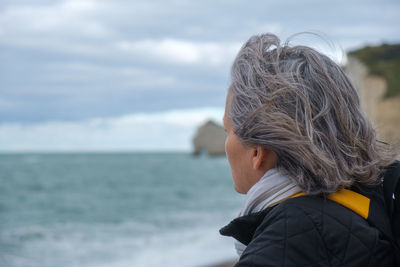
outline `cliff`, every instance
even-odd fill
[[[399,96],[400,94],[400,44],[384,44],[379,46],[368,46],[348,53],[350,57],[356,58],[362,62],[367,67],[369,75],[379,76],[385,80],[387,84],[387,86],[384,97],[388,97]]]
[[[380,45],[382,46],[370,47],[369,46],[348,53],[348,62],[345,67],[345,71],[348,75],[358,90],[360,97],[362,108],[376,128],[380,139],[395,144],[400,145],[400,45]]]

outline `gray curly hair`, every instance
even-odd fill
[[[279,38],[271,34],[264,34],[251,37],[240,50],[231,68],[231,100],[227,108],[227,115],[237,136],[247,145],[256,145],[268,148],[277,153],[279,159],[277,168],[294,178],[304,192],[311,194],[328,194],[350,186],[354,183],[375,184],[379,183],[384,168],[393,161],[396,153],[393,147],[377,140],[376,132],[360,108],[360,101],[356,90],[341,68],[328,57],[309,47],[303,46],[289,46],[287,42],[281,46]]]

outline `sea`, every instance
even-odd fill
[[[232,238],[220,236],[218,230],[232,220],[239,212],[243,197],[235,192],[228,163],[226,157],[195,156],[183,153],[38,153],[0,154],[0,267],[151,267],[155,266],[194,267],[202,267],[236,258]]]

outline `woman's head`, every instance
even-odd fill
[[[231,167],[234,186],[237,192],[245,194],[262,176],[268,170],[276,166],[277,160],[277,156],[275,152],[257,145],[250,145],[244,144],[236,134],[235,134],[233,126],[227,116],[227,110],[225,110],[223,121],[227,136],[225,142],[225,149],[228,160]],[[229,89],[226,100],[226,109],[231,101],[232,94],[231,96],[232,89]]]
[[[304,191],[311,194],[330,193],[349,186],[355,182],[366,183],[376,183],[381,169],[394,159],[390,148],[377,140],[375,131],[361,109],[357,92],[341,68],[326,56],[306,46],[297,46],[281,45],[278,37],[269,33],[251,37],[240,50],[232,66],[230,91],[226,106],[226,116],[232,126],[232,130],[244,146],[264,148],[275,153],[279,158],[277,166],[281,171],[293,177]]]

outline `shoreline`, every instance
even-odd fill
[[[230,260],[228,261],[220,262],[215,264],[205,265],[201,267],[233,267],[237,262],[237,260]]]

